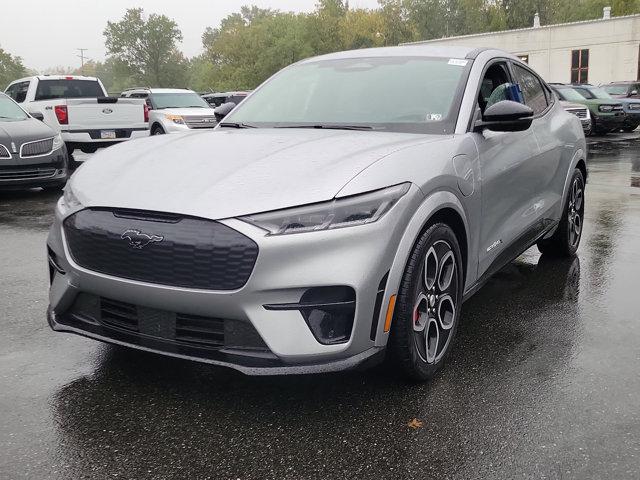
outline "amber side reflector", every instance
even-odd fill
[[[395,294],[390,297],[386,315],[385,323],[384,328],[384,332],[389,332],[393,316],[396,300],[396,296]]]

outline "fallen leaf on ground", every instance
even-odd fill
[[[408,423],[408,427],[412,428],[413,429],[418,429],[423,427],[423,422],[420,420],[416,418],[414,418]]]

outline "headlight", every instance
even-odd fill
[[[327,202],[246,216],[240,219],[268,231],[270,235],[279,235],[333,229],[372,223],[378,220],[390,210],[409,189],[410,183],[402,184],[371,192],[338,199]]]
[[[79,201],[68,182],[64,189],[63,200],[65,204],[68,209],[73,209],[81,207],[82,203]]]
[[[182,116],[178,115],[165,114],[165,118],[172,121],[177,124],[184,124],[184,120]]]
[[[613,106],[611,105],[600,105],[597,109],[601,112],[610,112],[613,110]]]
[[[53,150],[57,150],[57,149],[61,148],[64,143],[62,139],[61,134],[57,134],[53,139]]]

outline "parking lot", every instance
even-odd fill
[[[596,142],[591,145],[584,235],[578,257],[569,261],[542,258],[534,247],[505,268],[464,306],[463,322],[451,360],[435,381],[422,385],[405,384],[383,369],[318,376],[253,378],[213,367],[110,346],[76,336],[51,332],[45,320],[48,285],[44,242],[57,195],[38,191],[0,193],[0,269],[2,276],[0,359],[0,478],[100,479],[105,478],[282,479],[409,478],[547,478],[551,479],[636,478],[640,469],[640,373],[640,329],[637,294],[640,240],[640,143],[636,141]]]

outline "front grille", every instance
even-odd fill
[[[133,334],[142,339],[151,338],[179,345],[185,345],[201,348],[244,350],[258,352],[269,352],[268,348],[251,323],[247,321],[200,316],[151,308],[85,293],[79,293],[68,313],[83,323],[85,329],[108,336],[114,336],[109,332],[120,332]],[[99,327],[104,331],[96,331]]]
[[[89,270],[122,278],[157,284],[188,288],[212,290],[236,290],[245,285],[251,274],[258,255],[258,246],[254,241],[237,231],[221,223],[200,218],[141,211],[98,209],[85,209],[67,218],[64,223],[64,231],[71,255],[77,264]]]
[[[103,298],[101,298],[100,307],[100,315],[102,323],[108,326],[127,329],[133,331],[138,331],[138,317],[136,308],[134,305],[122,302],[119,302]]]
[[[8,159],[12,158],[12,156],[8,149],[4,146],[5,145],[0,144],[0,158],[3,159]]]
[[[622,111],[623,109],[623,108],[622,104],[618,104],[613,106],[613,111]]]
[[[587,118],[587,110],[586,108],[576,109],[567,109],[568,112],[571,113],[575,115],[579,118],[584,119],[582,118]]]
[[[53,150],[53,137],[48,139],[40,140],[32,142],[25,143],[21,145],[20,152],[20,156],[24,158],[48,154]]]
[[[212,116],[202,115],[197,116],[193,115],[188,116],[183,116],[186,125],[190,128],[212,128],[216,126],[217,122],[215,116],[211,115]]]
[[[175,337],[177,340],[213,346],[224,346],[225,333],[224,320],[215,318],[209,318],[191,315],[181,314],[177,314],[176,319],[176,332]]]
[[[42,179],[52,177],[56,174],[57,168],[35,168],[13,167],[11,168],[0,168],[0,180],[19,180]]]

